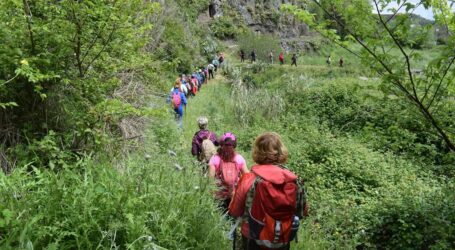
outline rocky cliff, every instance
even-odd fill
[[[294,17],[282,14],[279,10],[281,4],[289,3],[298,4],[296,0],[212,0],[209,9],[209,15],[214,18],[225,15],[230,15],[233,13],[238,16],[241,21],[254,32],[267,33],[274,34],[283,39],[298,37],[304,35],[308,35],[308,26],[295,20]]]

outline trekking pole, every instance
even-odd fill
[[[237,237],[236,230],[234,230],[233,234],[234,232],[233,239],[233,250],[236,250],[236,237],[237,239],[236,235]]]
[[[239,225],[242,219],[240,216],[239,218],[237,218],[236,222],[232,225],[231,229],[228,233],[228,238],[233,240],[233,250],[235,250],[236,233],[236,229]]]

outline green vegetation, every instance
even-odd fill
[[[246,58],[250,58],[251,51],[255,50],[257,55],[258,60],[268,61],[268,56],[271,51],[275,54],[278,55],[281,50],[279,40],[275,36],[271,35],[265,35],[255,34],[251,32],[247,32],[237,37],[237,41],[239,48],[244,50],[246,54]]]
[[[323,248],[346,248],[351,249],[357,247],[406,249],[421,248],[452,249],[455,217],[451,208],[454,204],[453,189],[453,167],[455,160],[453,153],[447,152],[441,139],[428,131],[425,125],[415,122],[416,117],[409,114],[399,98],[385,95],[378,80],[359,79],[362,73],[348,68],[303,66],[296,68],[288,66],[267,66],[257,74],[255,67],[248,65],[241,70],[227,67],[227,74],[233,81],[232,90],[237,120],[242,122],[233,131],[249,143],[240,145],[242,150],[248,152],[256,135],[267,130],[277,131],[283,135],[290,151],[289,166],[307,181],[312,207],[312,214],[306,222],[302,237],[309,240],[298,245],[295,249],[313,249],[313,245]]]
[[[273,50],[276,62],[281,46],[277,37],[246,32],[239,15],[231,9],[225,15],[201,26],[196,20],[201,11],[206,11],[210,1],[163,0],[161,4],[138,0],[86,0],[82,1],[2,0],[0,7],[0,167],[0,249],[229,249],[231,242],[225,238],[230,223],[223,218],[212,198],[213,186],[201,172],[202,167],[190,154],[191,138],[197,130],[196,118],[203,115],[209,117],[209,128],[219,134],[230,131],[238,137],[238,150],[252,167],[251,147],[256,135],[266,131],[275,131],[281,134],[290,153],[288,167],[305,179],[311,206],[310,217],[303,221],[296,249],[455,249],[455,154],[450,148],[455,125],[453,36],[444,38],[444,46],[434,46],[429,27],[410,27],[417,22],[398,17],[390,22],[397,25],[397,48],[391,38],[380,40],[370,34],[386,34],[384,29],[366,25],[372,17],[365,18],[357,12],[370,7],[357,0],[344,8],[345,1],[319,1],[341,15],[353,18],[335,24],[318,5],[308,5],[308,13],[287,5],[286,10],[305,20],[322,35],[307,37],[308,50],[291,47],[298,56],[298,67],[290,67],[290,54],[286,54],[286,65],[268,64],[268,53]],[[226,61],[216,79],[203,87],[197,97],[190,99],[184,118],[184,131],[178,130],[164,97],[178,74],[192,72],[196,67],[204,65],[224,46],[215,38],[234,39],[237,44],[225,44]],[[404,97],[399,84],[423,103],[447,137],[441,136],[417,102]],[[281,16],[256,1],[255,17],[276,23]],[[248,54],[254,49],[258,51],[258,63],[241,63],[237,58],[240,48]],[[453,17],[442,4],[436,16],[438,25],[445,19],[453,31]],[[352,45],[353,30],[375,50],[372,56],[362,44]],[[424,72],[407,72],[407,63]],[[344,57],[344,67],[337,66],[340,57]],[[380,66],[381,61],[393,71],[389,72]],[[326,62],[328,54],[333,58],[330,67]],[[349,48],[351,52],[338,48],[337,44]],[[399,60],[409,54],[409,62]]]
[[[185,151],[176,150],[177,157],[167,156],[167,150],[179,148],[179,135],[174,132],[177,128],[170,116],[162,119],[168,122],[156,122],[152,124],[153,128],[148,134],[148,144],[141,150],[113,166],[109,161],[95,161],[82,159],[77,163],[64,168],[57,172],[36,168],[19,168],[8,176],[0,172],[0,244],[2,249],[87,249],[106,248],[139,249],[161,247],[168,249],[188,249],[196,246],[200,249],[208,249],[225,248],[223,232],[227,230],[224,226],[224,222],[211,198],[212,189],[207,179],[201,175],[199,165],[194,163]],[[180,164],[183,170],[176,172],[174,164]]]
[[[193,20],[206,4],[200,2],[188,6],[185,1],[168,1],[163,5],[141,1],[56,1],[22,1],[9,0],[0,2],[0,66],[0,164],[2,168],[0,172],[0,249],[100,249],[114,248],[137,249],[189,249],[195,246],[205,249],[226,248],[224,239],[225,223],[211,197],[211,185],[200,175],[200,168],[180,146],[182,142],[163,97],[178,73],[187,72],[206,62],[204,57],[215,51],[218,45],[212,38],[209,52],[202,48],[208,41],[203,37],[211,34],[200,32]],[[176,151],[177,157],[168,155],[168,150]],[[183,169],[176,172],[176,164]]]
[[[403,2],[401,6],[405,8],[405,14],[400,14],[398,9],[391,9],[393,14],[389,18],[381,13],[389,10],[388,4],[395,1],[375,1],[371,2],[362,0],[348,1],[351,7],[347,7],[347,1],[320,1],[311,0],[311,4],[317,9],[321,10],[324,15],[324,19],[314,17],[321,12],[311,13],[312,9],[283,4],[282,9],[294,15],[300,20],[305,22],[319,33],[334,43],[356,55],[368,67],[382,77],[385,87],[407,101],[410,111],[415,110],[421,114],[422,121],[432,128],[434,133],[443,139],[449,151],[455,152],[453,123],[447,121],[445,116],[446,112],[442,112],[450,101],[450,90],[453,86],[455,76],[450,69],[455,61],[452,40],[455,27],[455,17],[447,1],[441,0],[424,3],[425,8],[432,7],[437,23],[447,27],[449,36],[448,43],[442,47],[441,52],[423,67],[424,74],[418,75],[414,73],[415,61],[421,61],[422,56],[419,51],[409,50],[405,47],[422,48],[430,35],[434,33],[432,25],[416,26],[409,18],[418,7],[411,3]],[[350,41],[361,47],[360,53],[353,50]],[[400,52],[396,54],[391,53],[392,49]],[[399,6],[401,1],[396,1]]]

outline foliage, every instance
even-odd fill
[[[407,100],[409,109],[413,111],[416,106],[422,118],[433,129],[433,133],[438,134],[445,142],[448,149],[454,151],[452,124],[445,125],[444,113],[440,111],[451,96],[448,90],[453,82],[454,75],[450,69],[454,63],[453,44],[447,44],[444,48],[444,52],[440,54],[433,60],[425,65],[425,74],[417,75],[413,72],[414,62],[421,60],[421,53],[413,50],[409,51],[404,48],[403,40],[410,40],[409,45],[420,48],[431,30],[428,25],[419,32],[412,28],[412,24],[407,17],[418,7],[410,2],[383,0],[370,2],[361,0],[351,1],[330,1],[330,5],[325,5],[326,1],[319,2],[313,0],[312,3],[318,6],[326,16],[327,21],[315,20],[314,15],[307,10],[288,5],[283,5],[282,9],[294,14],[298,18],[307,23],[325,37],[359,57],[362,61],[381,76],[386,84],[388,93],[400,93],[400,96]],[[448,30],[453,30],[455,20],[454,15],[450,12],[447,1],[422,1],[424,8],[434,7],[437,23],[445,25]],[[389,9],[389,3],[395,3],[405,9],[405,14],[398,14],[398,9],[392,9],[392,16],[388,17],[380,14]],[[348,41],[353,41],[362,47],[360,53],[353,51]],[[347,34],[341,34],[340,30],[329,29],[334,22]],[[389,52],[393,49],[400,51],[398,55]],[[373,10],[375,15],[370,14]],[[389,21],[393,20],[394,25]]]
[[[357,73],[346,75],[346,69],[334,69],[313,65],[303,65],[290,71],[288,66],[273,65],[258,73],[254,73],[251,66],[242,65],[242,69],[229,69],[227,76],[232,77],[231,91],[235,94],[241,81],[243,88],[271,92],[274,96],[261,99],[269,107],[283,103],[285,108],[277,114],[264,118],[268,114],[248,115],[248,126],[228,121],[239,139],[239,151],[250,152],[255,136],[264,131],[275,131],[281,134],[289,151],[288,166],[306,181],[312,211],[299,236],[308,240],[295,245],[295,249],[334,249],[373,248],[412,249],[416,247],[424,249],[453,249],[454,216],[452,209],[454,200],[450,191],[453,187],[453,173],[454,155],[447,151],[441,138],[430,132],[424,122],[415,122],[417,113],[410,115],[400,99],[396,96],[384,94],[379,80],[355,77]],[[248,109],[241,107],[236,103],[252,102],[248,96],[235,95],[233,106],[241,113],[248,113]],[[314,62],[314,58],[309,58],[309,62]],[[257,114],[263,108],[257,108]],[[238,115],[236,121],[242,121]],[[444,120],[450,120],[449,115]]]
[[[238,35],[239,31],[232,18],[228,16],[219,16],[221,17],[217,17],[211,22],[210,27],[211,30],[216,37],[222,39],[230,39],[234,38]]]
[[[209,36],[206,36],[201,43],[201,53],[205,58],[210,63],[213,58],[213,55],[217,55],[220,46],[215,39]]]
[[[92,107],[99,105],[123,83],[119,73],[149,63],[140,51],[147,42],[146,34],[150,31],[151,25],[146,23],[147,18],[159,10],[158,3],[145,3],[141,1],[106,1],[102,0],[80,1],[60,1],[53,3],[46,1],[19,1],[7,0],[0,3],[1,37],[3,42],[0,49],[0,79],[10,79],[1,85],[0,102],[9,109],[0,110],[0,130],[11,130],[35,144],[53,141],[52,147],[58,147],[60,151],[86,152],[102,146],[102,142],[107,142],[106,133],[99,132],[108,124],[115,128],[115,122],[101,119]],[[39,158],[45,159],[54,157],[50,151],[36,150],[31,146],[30,151],[37,153],[33,160],[38,166],[49,161],[35,161]],[[14,146],[20,143],[27,144],[26,140],[14,141],[8,138],[1,138],[9,142],[10,151],[25,156],[21,151],[23,145]],[[20,159],[25,162],[33,161],[29,157]],[[105,103],[105,110],[113,107]],[[116,133],[115,129],[105,132]],[[136,115],[133,111],[128,115]]]
[[[200,12],[207,10],[210,2],[210,0],[200,0],[194,1],[180,0],[176,0],[180,8],[184,10],[181,14],[182,15],[186,15],[188,20],[195,20]]]
[[[139,155],[133,155],[126,161],[119,164],[119,169],[113,168],[109,162],[97,162],[82,158],[77,164],[65,167],[57,172],[44,169],[33,168],[29,171],[25,168],[17,169],[9,176],[0,173],[0,245],[1,249],[32,248],[72,249],[77,248],[90,249],[111,247],[133,249],[153,248],[158,246],[168,249],[185,249],[197,246],[200,249],[213,249],[226,246],[223,240],[224,222],[211,198],[211,190],[208,180],[200,174],[199,165],[193,165],[188,157],[184,156],[173,158],[159,153],[159,147],[175,147],[171,140],[164,144],[150,145],[148,154],[156,154],[150,161]],[[150,138],[161,136],[164,130],[170,136],[176,127],[168,123],[156,124]],[[174,163],[185,163],[183,172],[174,170]],[[178,155],[185,155],[178,151]]]

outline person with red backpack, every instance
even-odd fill
[[[200,130],[195,133],[192,140],[192,149],[191,151],[192,155],[197,157],[200,162],[207,164],[210,160],[215,153],[216,155],[216,148],[219,144],[215,133],[210,131],[207,129],[208,121],[207,117],[199,117],[197,120],[198,125]]]
[[[243,249],[254,250],[273,249],[290,250],[290,242],[296,238],[297,232],[300,224],[299,220],[308,215],[308,207],[303,182],[295,174],[288,170],[282,165],[287,161],[288,155],[287,149],[283,144],[280,137],[277,133],[269,132],[261,135],[256,138],[252,154],[253,159],[258,165],[251,167],[251,172],[242,176],[237,186],[233,197],[229,207],[229,214],[234,217],[238,218],[243,216],[243,223],[241,231],[243,240]]]
[[[183,127],[183,109],[187,104],[187,100],[184,93],[181,90],[181,84],[180,79],[177,79],[174,85],[174,89],[172,90],[168,99],[170,101],[175,113],[175,117],[179,127],[181,130]]]
[[[194,96],[196,96],[198,89],[198,81],[195,75],[192,75],[190,80],[192,92]]]
[[[220,201],[223,212],[227,212],[227,209],[231,200],[234,189],[241,175],[249,172],[244,158],[239,154],[235,150],[237,144],[235,135],[229,132],[227,132],[221,136],[219,141],[220,147],[215,155],[209,160],[209,177],[215,179],[218,189],[215,194],[215,198]]]
[[[284,63],[284,55],[282,51],[279,55],[280,66],[281,65],[285,64]]]

